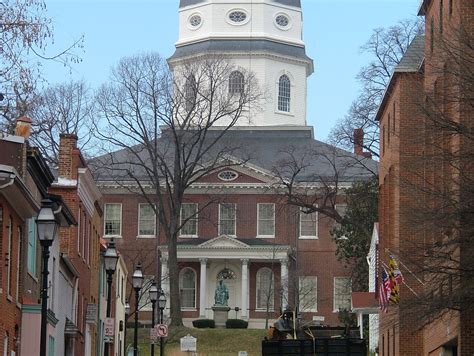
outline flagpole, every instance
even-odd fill
[[[419,277],[418,278],[414,272],[413,272],[404,264],[396,253],[394,253],[387,248],[385,248],[385,252],[387,252],[390,254],[397,256],[398,260],[398,261],[402,267],[403,266],[418,282],[424,286],[425,286],[425,284]]]

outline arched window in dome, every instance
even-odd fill
[[[180,271],[179,278],[179,282],[181,301],[181,308],[196,308],[196,274],[194,270],[190,268],[185,268]]]
[[[273,273],[271,269],[267,267],[263,267],[258,270],[256,276],[256,309],[267,309],[267,304],[270,311],[274,308],[274,282]]]
[[[291,83],[289,78],[287,75],[283,75],[279,78],[278,93],[278,110],[281,111],[286,112],[290,112],[291,96]]]
[[[187,112],[191,111],[194,107],[196,103],[197,91],[197,87],[195,77],[191,74],[186,80],[184,94],[185,108]]]
[[[229,94],[233,95],[236,94],[242,94],[244,90],[244,75],[240,72],[238,71],[234,71],[230,74],[229,79]]]

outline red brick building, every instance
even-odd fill
[[[60,195],[68,205],[75,217],[78,225],[60,229],[60,250],[62,254],[68,257],[79,275],[78,281],[75,290],[75,297],[74,306],[75,314],[71,323],[75,325],[74,350],[75,354],[95,355],[98,348],[96,341],[100,344],[97,312],[93,313],[87,311],[98,310],[99,303],[100,238],[102,231],[102,217],[101,194],[96,185],[84,159],[80,151],[77,147],[77,136],[70,134],[63,134],[60,138],[58,176],[50,189],[50,193]]]
[[[405,280],[400,289],[401,301],[380,317],[379,349],[380,355],[470,355],[474,352],[473,327],[474,314],[472,308],[456,304],[456,291],[472,289],[472,277],[462,277],[463,265],[472,264],[472,249],[461,240],[473,237],[468,223],[462,222],[465,211],[457,209],[472,203],[472,159],[472,143],[463,132],[452,128],[461,126],[473,130],[472,95],[472,41],[474,37],[474,5],[473,1],[424,0],[419,13],[426,18],[426,35],[415,38],[395,70],[377,115],[381,135],[379,232],[380,236],[380,264],[388,263],[389,255],[394,255],[401,265]],[[463,172],[460,176],[457,167],[462,167]]]

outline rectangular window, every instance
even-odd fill
[[[55,356],[55,340],[53,336],[49,335],[48,346],[48,356]]]
[[[144,276],[143,286],[141,290],[140,291],[139,301],[138,305],[139,311],[152,311],[152,306],[149,295],[149,291],[152,283],[154,279],[154,276],[150,275],[146,276]]]
[[[155,212],[152,206],[148,203],[139,204],[139,216],[138,237],[155,237],[156,225],[156,217]]]
[[[299,296],[299,310],[302,312],[317,312],[317,277],[313,276],[299,276],[299,288],[298,292]]]
[[[121,236],[121,225],[122,205],[118,203],[114,203],[110,204],[105,204],[104,225],[104,236],[113,236],[117,237]]]
[[[257,204],[257,235],[261,237],[275,237],[275,204]]]
[[[197,237],[198,233],[198,204],[194,203],[183,203],[181,207],[180,222],[182,226],[180,232],[180,237]]]
[[[12,275],[12,252],[13,246],[12,248],[13,230],[13,220],[11,216],[9,217],[8,234],[8,242],[7,269],[7,296],[11,297]]]
[[[350,277],[334,277],[334,311],[345,310],[349,310],[351,307],[352,282]]]
[[[34,218],[32,218],[27,220],[28,236],[27,262],[28,271],[32,276],[36,277],[37,257],[37,237],[36,222]]]
[[[305,239],[318,239],[318,212],[309,213],[305,213],[300,209],[300,238]]]
[[[20,300],[19,296],[20,286],[20,272],[21,252],[22,231],[20,227],[18,227],[17,234],[17,248],[16,255],[17,259],[16,264],[16,285],[15,298],[18,303]]]
[[[234,204],[225,203],[219,205],[219,235],[223,235],[236,236],[236,205]]]
[[[78,222],[77,231],[77,251],[80,256],[80,245],[82,230],[81,231],[82,227],[81,221],[82,219],[82,213],[81,206],[79,206],[78,211],[78,215],[77,224]]]
[[[345,217],[347,209],[347,205],[345,204],[336,204],[335,207],[336,212],[343,218],[344,217]],[[335,222],[334,227],[336,228],[340,228],[341,226],[339,223]]]

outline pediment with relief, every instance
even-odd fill
[[[198,247],[213,248],[217,249],[222,248],[247,248],[250,246],[239,240],[235,238],[224,235],[222,235],[217,237],[210,240],[204,242],[199,245],[198,246]]]

